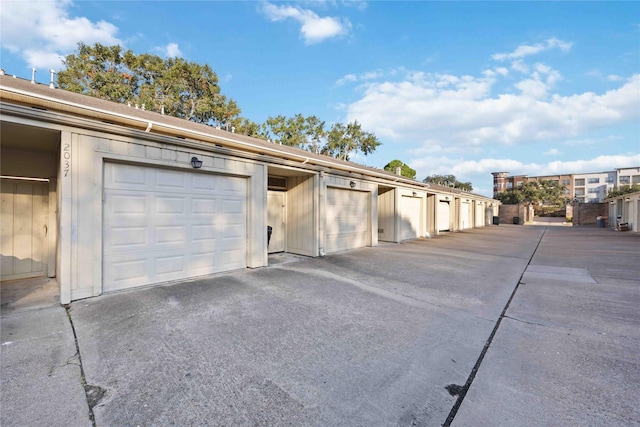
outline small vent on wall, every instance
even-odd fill
[[[282,177],[269,176],[268,179],[268,189],[286,190],[287,188],[287,182],[286,178]]]

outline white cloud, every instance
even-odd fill
[[[69,11],[74,3],[69,0],[57,0],[42,2],[8,1],[2,2],[2,25],[0,31],[3,49],[7,49],[13,53],[21,55],[29,67],[42,68],[53,68],[57,70],[63,68],[60,58],[72,53],[80,41],[86,44],[101,43],[107,45],[123,44],[117,37],[118,28],[112,24],[103,20],[96,22],[92,22],[84,17],[69,17]]]
[[[561,154],[560,150],[556,148],[552,148],[542,154],[550,156],[556,156]]]
[[[348,34],[351,28],[351,23],[346,19],[331,17],[321,17],[311,10],[288,5],[277,6],[267,2],[263,6],[263,11],[268,18],[273,22],[283,21],[291,18],[301,24],[300,32],[306,44],[311,44],[318,43],[330,38],[341,36]]]
[[[357,76],[354,74],[347,74],[337,81],[336,80],[336,85],[342,85],[349,82],[353,82],[357,81]]]
[[[459,158],[444,156],[434,156],[424,157],[410,162],[409,166],[415,169],[419,178],[434,174],[454,174],[458,180],[472,182],[475,193],[481,194],[491,197],[493,193],[491,172],[506,171],[513,175],[522,174],[532,176],[559,174],[571,174],[601,171],[609,171],[619,168],[636,166],[640,164],[640,154],[624,153],[615,155],[604,155],[591,159],[568,161],[553,161],[545,163],[526,162],[510,159],[487,158],[478,160],[463,160]]]
[[[500,53],[492,55],[492,58],[499,61],[506,60],[518,59],[552,49],[559,49],[566,52],[571,48],[572,44],[571,42],[565,42],[556,38],[547,39],[544,43],[540,43],[533,45],[520,45],[512,53]]]
[[[512,145],[516,143],[542,141],[552,139],[576,139],[588,131],[637,120],[637,113],[640,109],[640,98],[638,94],[640,74],[635,75],[615,89],[599,94],[589,92],[566,96],[548,93],[561,76],[549,67],[540,66],[532,76],[516,83],[519,93],[491,94],[498,75],[484,75],[480,77],[431,74],[416,72],[409,73],[400,81],[371,82],[364,87],[361,98],[348,107],[347,121],[357,120],[380,137],[394,141],[408,141],[422,144],[426,147],[433,145],[454,147],[463,152],[473,146],[492,145]]]
[[[169,44],[165,46],[165,47],[161,49],[164,51],[165,57],[169,58],[180,57],[183,55],[177,43],[169,43]]]

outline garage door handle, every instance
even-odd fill
[[[44,228],[44,235],[47,236],[48,232],[48,227],[45,223]]]

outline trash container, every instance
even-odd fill
[[[519,217],[513,217],[513,224],[514,224],[518,225],[520,222],[520,221]]]
[[[498,216],[493,216],[493,225],[499,225],[500,221],[500,217]]]
[[[272,233],[272,228],[271,226],[267,226],[267,231],[268,247],[269,245],[270,240]]]
[[[597,219],[597,226],[600,228],[605,228],[605,221],[603,217],[602,216],[598,216]]]

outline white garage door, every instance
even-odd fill
[[[325,249],[327,253],[357,248],[367,246],[370,227],[369,224],[369,193],[335,188],[327,188],[326,240]]]
[[[203,275],[246,267],[246,191],[246,180],[241,178],[141,166],[106,163],[104,182],[103,291],[110,291]]]
[[[438,231],[450,231],[450,205],[448,201],[438,201],[437,221],[438,227]]]
[[[402,196],[400,203],[401,220],[400,229],[401,231],[400,240],[413,239],[421,236],[421,218],[422,214],[421,209],[421,198],[406,196]]]
[[[470,215],[470,204],[468,203],[461,203],[460,206],[461,206],[460,211],[460,222],[461,220],[460,227],[462,229],[466,229],[471,228]]]
[[[481,227],[485,224],[483,224],[485,214],[484,213],[484,205],[481,203],[476,203],[475,206],[474,213],[475,223],[475,227]]]

